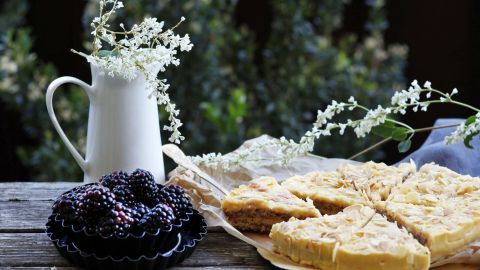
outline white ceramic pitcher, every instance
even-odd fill
[[[128,81],[119,76],[111,77],[92,64],[91,68],[92,78],[92,86],[74,77],[62,77],[55,80],[47,87],[46,102],[49,115],[54,126],[63,141],[84,173],[84,182],[95,182],[103,175],[113,171],[123,170],[129,172],[139,168],[145,169],[152,172],[157,182],[161,183],[165,181],[165,176],[161,142],[157,103],[155,97],[149,98],[149,93],[146,88],[146,80],[144,75],[140,73],[135,80]],[[66,136],[58,122],[53,109],[52,100],[55,90],[64,83],[72,83],[81,86],[87,93],[90,101],[85,159],[81,156]]]

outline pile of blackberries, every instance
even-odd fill
[[[53,205],[53,212],[58,214],[64,221],[65,225],[70,225],[84,227],[88,233],[97,233],[105,238],[114,235],[123,237],[129,233],[138,233],[147,232],[154,233],[160,229],[168,229],[174,222],[188,213],[192,207],[191,203],[181,187],[176,185],[164,186],[156,183],[151,173],[145,170],[139,169],[130,174],[122,171],[116,172],[103,176],[98,183],[84,185],[73,189],[59,197]]]

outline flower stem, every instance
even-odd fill
[[[480,112],[480,110],[474,107],[464,103],[453,100],[450,100],[449,102],[454,104],[468,108],[476,112]]]
[[[432,92],[437,93],[437,94],[446,98],[448,97],[446,94],[436,89],[427,89],[421,92]]]
[[[73,53],[74,53],[86,58],[88,57],[88,55],[82,52],[79,52],[73,49],[69,50]]]
[[[385,120],[388,121],[389,121],[402,126],[406,128],[410,131],[411,131],[415,130],[410,126],[409,125],[399,121],[395,120],[388,118],[390,119]]]
[[[422,128],[411,130],[413,131],[409,131],[406,133],[423,132],[424,132],[432,130],[447,128],[459,126],[461,124],[453,124],[451,125],[435,126]]]
[[[393,137],[389,137],[369,147],[354,155],[348,158],[348,159],[352,160],[378,147],[391,140],[392,138]]]
[[[376,143],[354,155],[348,158],[349,159],[351,160],[356,158],[378,147],[391,140],[392,138],[393,137],[389,137],[377,143]],[[439,129],[454,127],[458,126],[460,124],[451,124],[453,125],[434,126],[409,130],[407,133],[411,133],[412,135],[417,132],[424,132]]]

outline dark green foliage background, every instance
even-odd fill
[[[271,15],[268,36],[258,37],[259,33],[238,22],[235,16],[238,1],[220,1],[198,0],[176,1],[124,0],[125,9],[116,16],[114,25],[124,21],[128,25],[141,21],[145,15],[157,17],[171,27],[184,15],[187,19],[176,31],[181,34],[188,32],[195,46],[191,52],[180,54],[181,65],[159,75],[168,79],[172,98],[181,110],[180,117],[184,123],[182,130],[186,138],[181,147],[188,154],[193,155],[208,152],[227,152],[236,148],[245,140],[265,133],[277,137],[284,136],[297,139],[310,128],[318,109],[323,109],[333,99],[343,101],[354,95],[360,103],[370,107],[387,103],[392,92],[402,88],[404,83],[403,71],[407,49],[401,45],[385,46],[382,34],[387,24],[382,1],[365,1],[369,8],[369,16],[365,24],[367,35],[361,39],[354,34],[342,32],[343,10],[349,1],[324,0],[320,1],[270,1]],[[81,179],[81,172],[63,146],[49,121],[44,104],[45,87],[56,76],[54,66],[39,63],[31,49],[32,41],[27,30],[16,30],[16,16],[3,16],[16,12],[20,17],[25,11],[25,2],[11,0],[0,16],[0,24],[3,44],[0,57],[16,62],[18,71],[13,74],[0,68],[0,101],[19,115],[24,129],[34,142],[26,146],[19,146],[17,151],[23,162],[31,171],[31,179]],[[57,112],[68,135],[80,148],[84,147],[88,100],[77,88],[56,94]],[[375,142],[378,138],[356,140],[351,132],[343,136],[332,136],[318,141],[315,153],[329,157],[347,157]],[[43,89],[42,96],[28,100],[30,78],[35,78],[36,87]],[[97,14],[96,5],[93,1],[86,6],[85,23]],[[363,112],[346,112],[345,118],[362,117]],[[382,152],[378,151],[363,158],[382,158]],[[85,40],[90,40],[87,22]],[[16,84],[19,91],[8,91]],[[163,134],[163,141],[167,142],[168,134]],[[166,116],[160,109],[163,123]],[[88,52],[87,48],[74,48]]]

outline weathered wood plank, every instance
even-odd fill
[[[238,266],[203,266],[193,267],[177,266],[168,269],[177,270],[197,270],[201,269],[210,270],[220,270],[224,269],[233,270],[246,270],[275,269],[279,269],[273,266],[266,266],[263,265],[259,266],[244,266],[246,267]],[[0,269],[5,270],[7,269],[12,270],[83,270],[82,268],[76,267],[55,267],[3,267]]]
[[[44,230],[47,219],[51,212],[52,201],[5,201],[0,203],[0,232],[40,232]]]
[[[47,219],[51,212],[52,201],[0,201],[0,232],[40,232],[44,230]],[[209,228],[209,231],[223,231],[223,229],[217,228]]]
[[[2,251],[0,254],[0,267],[15,266],[69,266],[69,263],[59,255],[55,248],[45,234],[37,233],[20,233],[8,234],[0,233],[0,250]]]
[[[206,266],[190,267],[180,266],[171,268],[171,269],[178,270],[196,270],[200,269],[211,270],[219,270],[223,269],[234,270],[247,270],[254,269],[252,270],[259,269],[279,269],[277,268],[267,262],[265,262],[269,264],[265,265],[253,266],[210,266],[204,267]]]
[[[266,266],[244,266],[246,267],[238,266],[208,266],[190,267],[176,266],[178,267],[173,267],[169,269],[176,270],[197,270],[201,269],[210,270],[219,270],[223,269],[234,270],[267,269],[275,269],[275,267],[271,266],[272,267]],[[82,268],[74,267],[19,267],[8,267],[4,268],[3,266],[2,270],[7,270],[5,269],[14,270],[82,270]]]
[[[63,192],[81,184],[83,184],[80,182],[24,182],[26,183],[19,182],[9,182],[5,183],[0,183],[0,201],[10,201],[21,200],[19,201],[28,200],[30,201],[35,200],[52,200]]]
[[[82,268],[76,267],[53,267],[55,266],[49,267],[37,267],[33,266],[35,267],[2,267],[2,269],[17,270],[82,270]]]
[[[0,233],[0,268],[5,267],[71,267],[70,263],[60,256],[53,245],[45,234],[41,233]],[[181,267],[211,267],[230,266],[234,266],[246,269],[250,269],[270,264],[259,256],[254,248],[245,243],[240,241],[225,233],[209,233],[205,240],[200,243],[194,254],[181,265]]]

